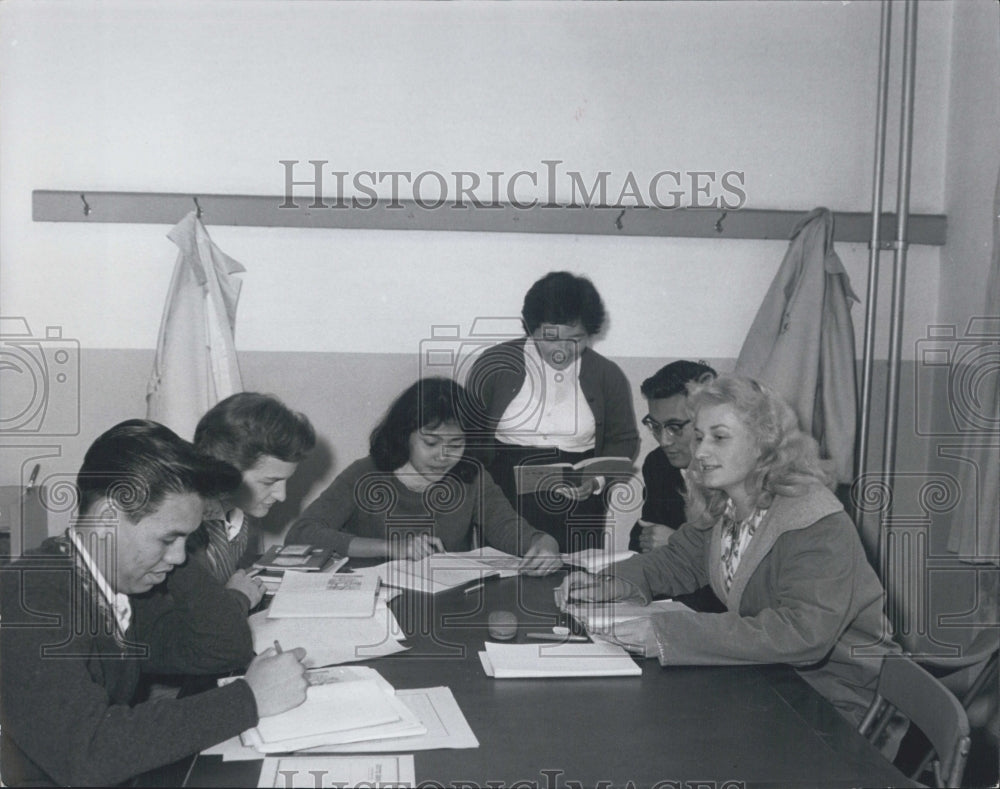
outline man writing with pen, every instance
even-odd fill
[[[187,537],[187,559],[149,594],[176,612],[192,608],[211,612],[215,621],[223,623],[227,637],[205,642],[194,667],[208,675],[246,666],[253,656],[253,639],[247,619],[249,612],[259,604],[264,594],[263,583],[248,568],[260,552],[257,520],[266,516],[274,504],[285,500],[286,483],[315,443],[315,432],[307,417],[291,410],[274,396],[242,391],[220,401],[202,416],[194,432],[195,449],[236,469],[241,477],[238,486],[206,502],[200,527]],[[187,676],[150,675],[142,679],[149,687],[150,696],[176,695],[181,687],[192,684]]]
[[[205,456],[164,426],[145,420],[129,420],[109,429],[90,446],[78,476],[78,516],[64,537],[50,539],[18,561],[0,569],[2,613],[0,617],[0,711],[2,715],[2,780],[8,785],[48,785],[111,786],[204,749],[258,724],[259,718],[295,707],[305,699],[304,650],[270,650],[251,660],[242,679],[187,698],[139,702],[136,693],[141,673],[201,673],[245,667],[206,662],[205,656],[227,640],[241,638],[224,612],[212,606],[178,606],[172,598],[151,594],[185,559],[185,540],[200,525],[205,501],[231,494],[240,485],[240,473],[228,464]]]

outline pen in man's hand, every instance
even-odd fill
[[[274,647],[278,655],[282,654],[283,650],[278,640],[276,638],[274,641]]]

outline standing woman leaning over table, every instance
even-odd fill
[[[653,596],[687,593],[709,583],[728,610],[724,613],[669,612],[647,619],[616,625],[611,637],[631,650],[659,659],[662,665],[788,663],[851,722],[857,725],[873,698],[884,655],[898,652],[883,612],[884,590],[865,556],[855,526],[827,485],[831,481],[819,461],[816,442],[799,429],[794,412],[779,396],[750,378],[722,377],[693,391],[688,400],[695,426],[694,459],[688,478],[688,520],[665,546],[616,564],[597,577],[574,572],[566,583],[570,600],[637,600],[647,604]]]
[[[467,440],[461,417],[467,410],[468,395],[462,386],[447,378],[426,378],[418,380],[400,395],[371,434],[369,456],[355,461],[308,507],[290,529],[285,543],[305,543],[327,547],[353,557],[386,557],[394,559],[422,559],[437,551],[467,551],[483,542],[502,551],[524,557],[520,568],[526,573],[540,575],[558,570],[562,564],[554,539],[519,518],[485,470],[466,454]]]
[[[474,364],[465,383],[476,405],[477,429],[487,437],[482,450],[489,471],[511,503],[535,526],[553,535],[564,553],[604,545],[605,506],[599,484],[580,486],[563,502],[536,495],[517,496],[515,468],[522,464],[575,463],[591,457],[625,457],[634,460],[640,446],[629,383],[619,367],[589,347],[592,338],[601,331],[605,317],[604,302],[589,279],[566,272],[551,272],[532,285],[523,301],[522,320],[527,335],[486,350]]]

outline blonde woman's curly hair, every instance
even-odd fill
[[[688,408],[691,418],[695,419],[700,409],[718,405],[730,405],[739,420],[748,428],[758,447],[759,455],[756,466],[744,481],[756,508],[768,508],[775,495],[791,497],[801,495],[811,486],[821,484],[832,487],[834,480],[828,463],[820,460],[817,442],[799,428],[797,417],[789,405],[774,391],[751,378],[727,375],[705,384],[689,386]],[[724,512],[728,498],[724,491],[706,487],[702,482],[699,463],[693,461],[687,475],[687,519],[704,527],[713,525]]]

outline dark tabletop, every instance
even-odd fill
[[[554,605],[552,591],[564,574],[541,578],[523,577],[488,581],[483,588],[468,595],[456,590],[434,595],[403,594],[391,604],[408,637],[409,651],[368,662],[398,689],[449,686],[480,743],[480,748],[414,752],[417,785],[434,786],[606,787],[732,789],[745,786],[908,786],[912,785],[788,666],[661,668],[655,660],[643,660],[641,677],[498,680],[486,677],[477,656],[487,638],[487,615],[498,608],[515,612],[520,623],[516,642],[525,642],[524,632],[565,624]],[[156,779],[165,785],[212,786],[256,786],[260,762],[222,762],[219,757],[198,757],[190,771],[190,761],[160,771]]]

